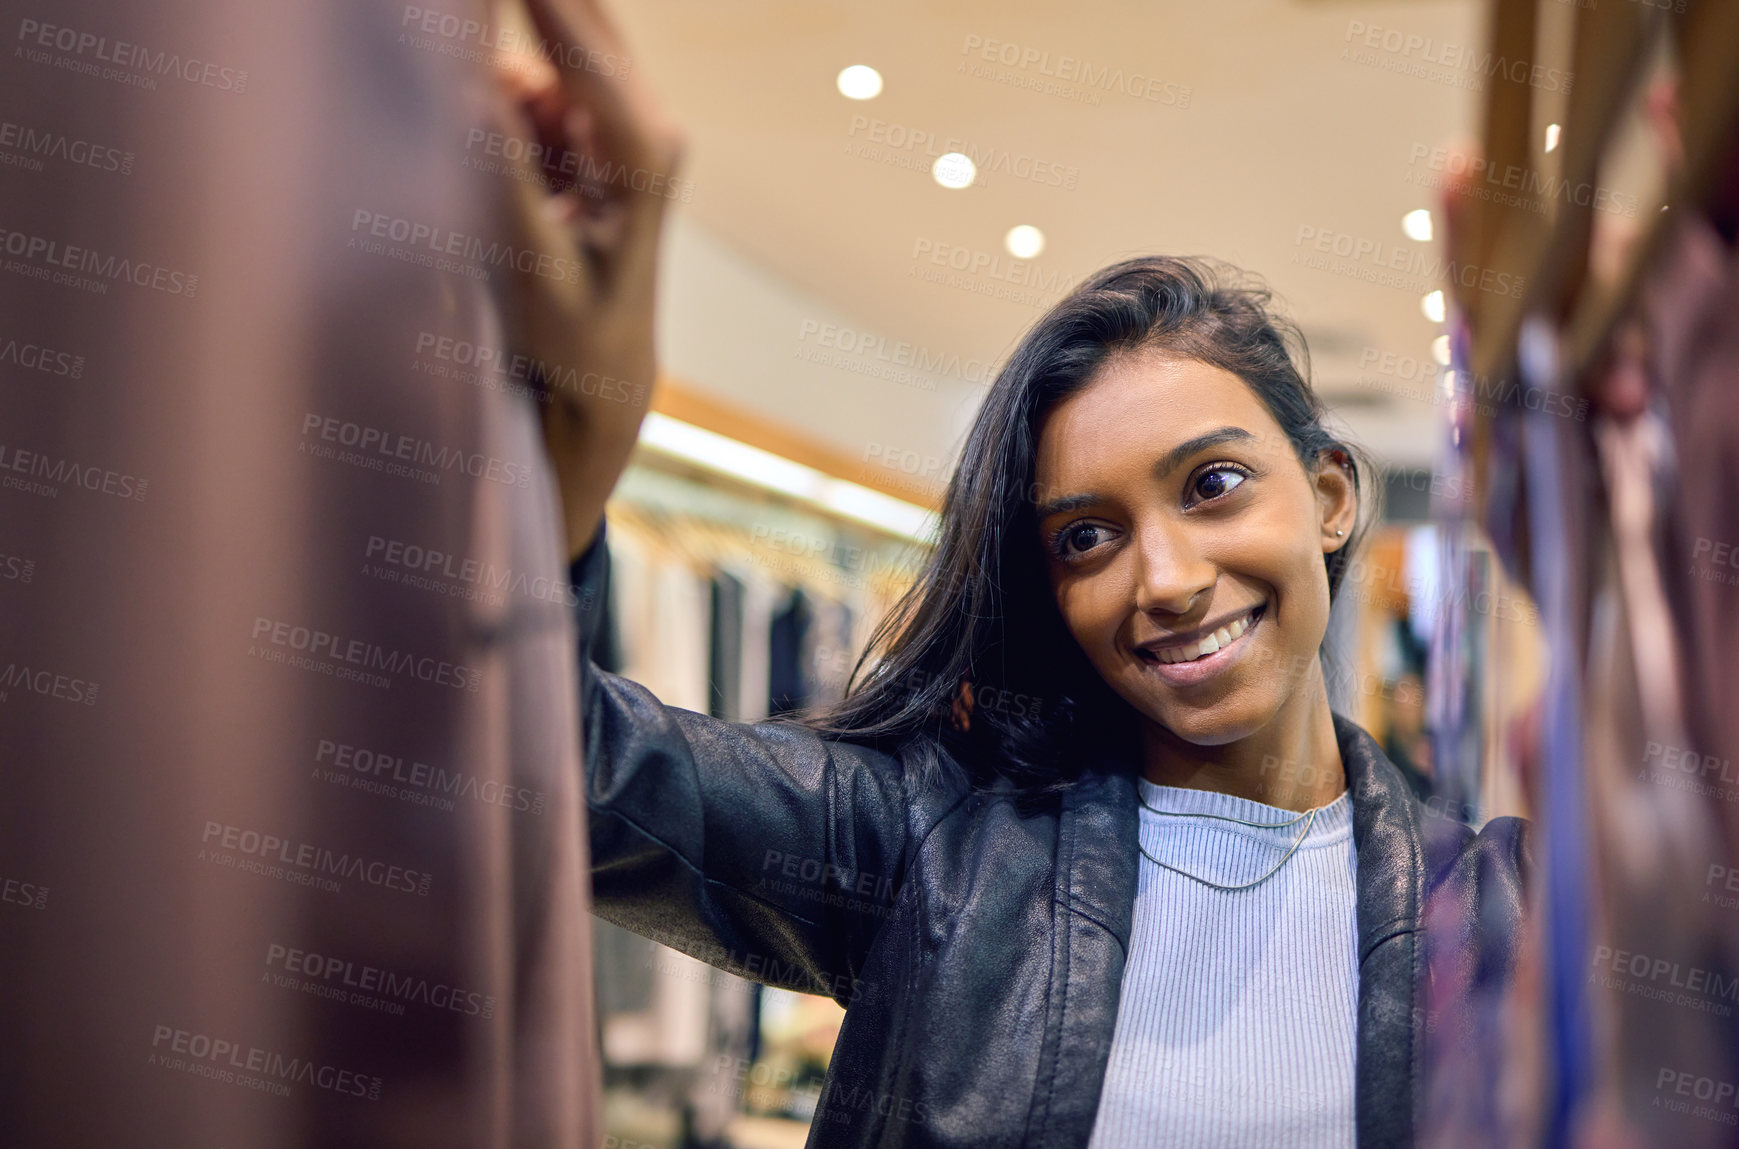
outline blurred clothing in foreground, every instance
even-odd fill
[[[504,351],[495,302],[522,256],[490,234],[513,174],[486,153],[499,100],[487,67],[505,35],[480,4],[419,5],[351,0],[263,6],[190,0],[126,7],[80,0],[5,0],[0,21],[13,47],[0,82],[0,880],[0,1023],[9,1047],[0,1081],[0,1143],[10,1146],[593,1146],[600,1143],[584,824],[579,803],[571,590],[530,376]]]

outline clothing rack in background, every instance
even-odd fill
[[[845,520],[903,539],[928,543],[932,538],[943,495],[940,476],[933,471],[942,461],[907,448],[867,445],[861,462],[810,436],[666,376],[660,378],[639,437],[639,458],[698,469],[734,484],[747,485],[835,520]]]
[[[1649,954],[1650,970],[1693,971],[1700,985],[1739,985],[1739,916],[1709,892],[1708,875],[1739,868],[1739,791],[1723,783],[1739,742],[1736,580],[1711,560],[1717,545],[1739,543],[1731,464],[1739,445],[1739,5],[1725,0],[1567,4],[1552,0],[1490,0],[1487,49],[1493,59],[1479,153],[1486,179],[1510,178],[1551,189],[1545,211],[1465,185],[1445,189],[1449,266],[1474,272],[1454,282],[1451,346],[1459,400],[1451,405],[1442,465],[1474,492],[1460,537],[1482,533],[1537,600],[1550,657],[1539,705],[1488,735],[1515,747],[1516,771],[1535,814],[1531,931],[1512,992],[1488,991],[1479,971],[1450,971],[1425,1005],[1440,1031],[1482,1034],[1489,1057],[1437,1064],[1421,1144],[1673,1144],[1683,1149],[1731,1144],[1732,1127],[1683,1105],[1662,1080],[1739,1081],[1732,1002],[1673,977],[1670,992],[1601,956]],[[1446,722],[1445,747],[1477,736],[1478,710],[1463,705],[1475,685],[1454,670],[1468,620],[1451,616],[1437,638],[1446,674],[1432,686]],[[1480,289],[1484,270],[1525,283],[1519,298]],[[1446,581],[1463,586],[1473,576],[1456,543],[1446,559]],[[1634,197],[1634,216],[1609,210],[1614,189]],[[1720,785],[1696,764],[1722,763]]]
[[[1561,128],[1558,186],[1597,188],[1617,149],[1627,117],[1672,114],[1670,108],[1643,109],[1650,94],[1645,87],[1664,51],[1674,59],[1679,157],[1660,184],[1660,198],[1640,214],[1646,218],[1622,265],[1589,273],[1598,213],[1593,197],[1555,199],[1556,213],[1547,217],[1489,197],[1452,209],[1450,260],[1457,266],[1499,269],[1522,277],[1527,285],[1520,297],[1456,284],[1457,301],[1475,335],[1468,367],[1487,378],[1514,370],[1524,315],[1552,317],[1568,335],[1560,357],[1561,371],[1573,379],[1595,363],[1622,312],[1633,302],[1646,269],[1657,259],[1678,211],[1706,203],[1721,192],[1739,123],[1739,6],[1719,0],[1690,0],[1682,10],[1636,2],[1572,7],[1568,59],[1543,58],[1565,46],[1540,36],[1540,12],[1554,0],[1491,0],[1489,48],[1497,59],[1563,66],[1575,76]],[[1487,92],[1481,153],[1491,171],[1535,172],[1542,165],[1541,144],[1549,118],[1546,93],[1528,83],[1526,67],[1521,82],[1497,71]]]

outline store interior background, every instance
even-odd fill
[[[1223,0],[1210,4],[1132,2],[863,4],[834,0],[709,5],[687,0],[647,0],[615,8],[640,68],[688,134],[683,189],[668,231],[660,298],[661,383],[637,458],[609,510],[616,565],[614,664],[671,703],[749,721],[768,714],[766,667],[731,647],[730,686],[720,684],[716,609],[764,628],[796,585],[825,635],[804,644],[806,702],[835,697],[875,615],[900,591],[978,402],[1014,342],[1068,287],[1104,264],[1139,253],[1211,254],[1264,277],[1306,334],[1318,393],[1383,470],[1386,518],[1336,611],[1329,644],[1344,671],[1337,701],[1431,785],[1425,686],[1434,591],[1433,464],[1444,444],[1442,306],[1411,285],[1443,260],[1444,193],[1432,186],[1446,148],[1478,135],[1478,74],[1442,66],[1411,75],[1408,54],[1365,46],[1371,27],[1423,39],[1439,53],[1484,42],[1484,6],[1470,1]],[[763,989],[599,923],[599,983],[610,1132],[624,1145],[802,1145],[842,1010],[827,998]],[[1509,679],[1492,708],[1524,706],[1545,659],[1529,601],[1492,561],[1479,644],[1502,657]],[[1075,81],[1095,102],[1028,88],[1064,57],[1143,79],[1153,99]],[[966,150],[982,170],[969,188],[941,187],[929,165],[944,150]],[[1648,209],[1660,192],[1642,158],[1603,179]],[[835,80],[850,65],[875,67],[885,85],[875,99],[846,99]],[[1467,819],[1528,813],[1519,793],[1487,790]],[[720,569],[762,584],[760,614],[717,586]],[[1018,224],[1043,232],[1043,252],[1017,261],[1005,239]],[[983,58],[1014,44],[1025,68]],[[1550,172],[1554,154],[1541,137],[1536,162]],[[935,259],[968,251],[966,272]],[[1398,263],[1401,283],[1372,281]],[[712,634],[712,649],[679,637]]]

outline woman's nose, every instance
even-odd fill
[[[1188,613],[1197,597],[1214,586],[1218,570],[1199,547],[1188,529],[1178,526],[1168,528],[1153,526],[1140,529],[1137,550],[1136,606],[1143,612],[1161,615],[1182,615]]]

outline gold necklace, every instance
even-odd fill
[[[1177,873],[1215,889],[1231,892],[1252,888],[1268,880],[1283,867],[1307,837],[1319,808],[1314,808],[1291,819],[1276,823],[1259,823],[1223,815],[1162,810],[1150,805],[1137,787],[1138,798],[1143,806],[1155,814],[1163,815],[1214,818],[1256,828],[1282,828],[1295,824],[1308,816],[1304,830],[1275,867],[1254,881],[1238,885],[1225,885],[1216,883],[1160,861],[1147,852],[1140,843],[1138,829],[1138,850],[1150,861],[1164,869]]]

